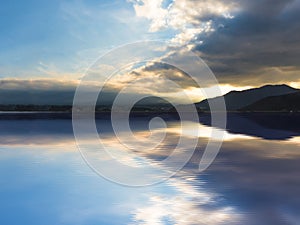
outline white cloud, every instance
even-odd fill
[[[167,28],[167,21],[168,11],[167,9],[163,9],[162,6],[163,0],[140,0],[136,1],[130,1],[133,2],[135,11],[137,16],[140,17],[144,17],[150,20],[151,20],[151,24],[150,29],[151,32],[155,32],[163,28]]]
[[[209,33],[214,31],[214,20],[221,18],[233,18],[233,14],[238,8],[235,2],[231,1],[211,0],[196,1],[190,0],[175,0],[167,7],[163,7],[163,0],[130,0],[133,4],[137,16],[146,18],[146,19],[150,20],[150,25],[149,32],[156,32],[168,28],[180,31],[172,41],[181,44],[186,44],[196,38],[200,33]]]

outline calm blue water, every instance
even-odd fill
[[[222,148],[213,164],[204,173],[199,173],[197,169],[206,142],[209,129],[209,117],[201,115],[201,124],[190,125],[200,127],[202,132],[196,137],[193,133],[185,134],[188,138],[199,138],[199,145],[189,163],[177,175],[162,183],[152,186],[135,188],[122,186],[104,179],[93,172],[83,160],[76,146],[72,130],[72,124],[67,115],[59,117],[46,115],[38,116],[2,115],[0,121],[0,224],[7,225],[42,225],[63,224],[67,225],[120,224],[145,224],[149,225],[168,224],[190,225],[199,224],[212,225],[229,224],[259,225],[264,224],[281,225],[288,224],[299,225],[300,218],[300,116],[295,114],[267,114],[229,115],[228,127]],[[176,132],[179,122],[175,119],[169,117],[170,136],[164,145],[155,151],[137,152],[138,156],[157,162],[170,153],[175,142]],[[113,144],[113,135],[108,119],[97,119],[100,133]],[[147,128],[148,118],[139,117],[132,121],[136,136],[143,136]]]

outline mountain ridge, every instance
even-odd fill
[[[278,111],[291,112],[295,112],[300,111],[300,91],[297,92],[278,96],[272,96],[265,98],[262,99],[252,104],[240,109],[240,111],[253,111],[258,112],[273,111],[280,112]]]
[[[206,99],[200,102],[196,103],[195,104],[198,109],[205,111],[209,111],[209,102],[218,101],[222,100],[222,98],[224,98],[227,110],[230,111],[237,111],[242,108],[254,103],[264,98],[273,96],[277,96],[294,93],[300,91],[300,90],[289,86],[285,84],[281,84],[277,85],[265,85],[261,87],[249,89],[241,91],[231,91],[223,96],[219,96],[214,98]]]

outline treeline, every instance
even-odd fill
[[[72,110],[72,106],[64,105],[0,105],[0,111],[41,111],[52,112],[50,111],[59,112],[71,112]]]

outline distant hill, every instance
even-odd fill
[[[300,112],[300,91],[298,91],[298,92],[290,94],[268,97],[260,100],[256,102],[245,107],[241,108],[241,111],[257,111],[255,112],[264,111],[282,111],[289,112],[291,111],[296,112]]]
[[[241,91],[232,91],[223,96],[225,97],[224,98],[226,105],[228,111],[235,111],[245,107],[254,103],[267,97],[284,95],[294,93],[300,91],[287,85],[267,85],[262,87]],[[196,107],[203,110],[209,110],[208,100],[204,100],[198,103],[196,103]],[[221,97],[217,97],[215,98],[209,99],[209,101],[218,101],[222,98]]]

